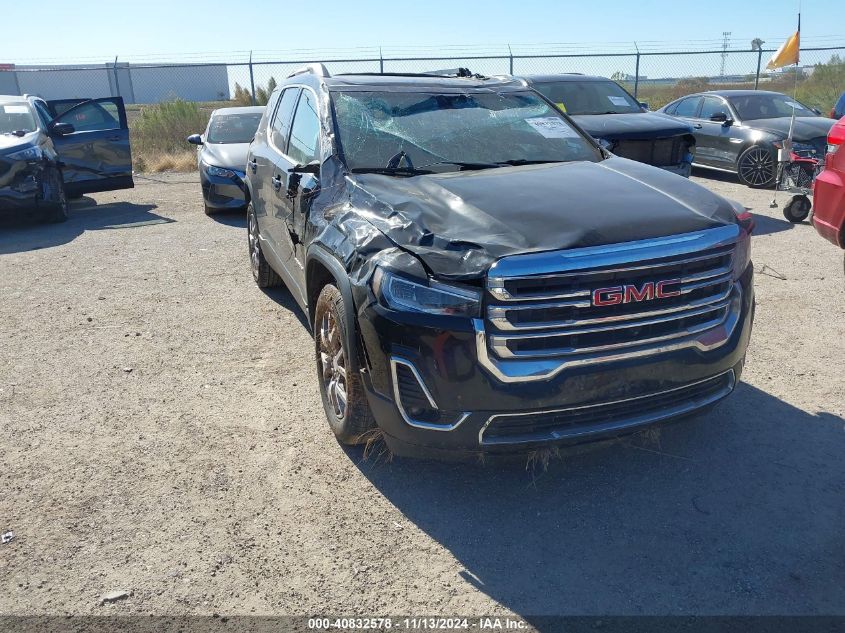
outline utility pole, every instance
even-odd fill
[[[729,39],[732,33],[730,32],[723,32],[723,41],[722,46],[721,63],[720,76],[724,77],[725,75],[727,52],[729,45],[730,40]]]

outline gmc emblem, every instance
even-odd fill
[[[681,279],[672,279],[656,282],[647,282],[640,287],[633,284],[595,289],[592,293],[592,305],[600,307],[639,302],[678,296],[681,294],[681,290],[671,287],[681,283]]]

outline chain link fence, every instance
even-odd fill
[[[302,56],[288,60],[254,58],[184,63],[132,63],[115,60],[99,64],[69,65],[0,65],[0,94],[36,94],[48,99],[121,96],[127,104],[151,104],[177,98],[197,102],[226,102],[246,94],[250,100],[307,62],[323,62],[331,73],[425,72],[438,69],[464,67],[482,75],[580,73],[614,78],[653,107],[660,107],[692,86],[759,88],[794,86],[796,77],[794,67],[772,72],[765,70],[765,62],[775,50],[722,50],[556,54],[507,52],[496,54],[429,57],[385,56],[377,49],[363,49],[361,57]],[[810,80],[819,66],[839,71],[839,75],[829,78],[831,91],[844,91],[842,69],[845,64],[845,47],[802,48],[797,80],[799,85]],[[811,103],[807,105],[831,107],[832,103]]]
[[[534,45],[515,50],[473,50],[472,55],[457,46],[428,49],[427,54],[403,54],[402,49],[385,54],[378,48],[357,49],[352,55],[347,51],[304,51],[281,60],[271,53],[193,56],[191,60],[172,64],[162,61],[127,62],[116,58],[107,62],[71,65],[0,65],[0,94],[34,94],[50,99],[122,97],[127,105],[130,128],[137,127],[150,104],[167,104],[176,100],[185,101],[195,113],[183,130],[175,123],[150,146],[135,132],[134,147],[154,146],[159,153],[185,152],[182,133],[199,132],[197,120],[206,120],[213,108],[265,103],[275,84],[306,63],[323,62],[332,74],[421,72],[462,67],[483,75],[580,73],[613,78],[653,110],[681,96],[703,90],[725,88],[762,89],[786,92],[826,114],[845,89],[845,46],[826,46],[801,49],[801,66],[767,72],[765,65],[775,49],[657,51],[648,49],[628,51],[617,48],[595,53],[569,50],[558,45]]]

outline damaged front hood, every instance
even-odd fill
[[[615,156],[599,163],[581,162],[505,168],[401,178],[372,174],[352,176],[353,188],[350,202],[367,220],[400,247],[417,255],[433,274],[447,279],[481,277],[492,262],[505,255],[610,244],[696,231],[736,222],[732,204],[697,184],[659,169]]]
[[[693,133],[691,126],[673,117],[664,114],[651,112],[634,113],[597,115],[571,115],[572,119],[583,129],[595,138],[602,138],[608,140],[629,140],[665,138]]]

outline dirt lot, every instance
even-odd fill
[[[0,227],[0,425],[0,531],[14,530],[15,539],[0,546],[0,613],[29,614],[490,614],[845,614],[845,420],[845,290],[842,253],[819,238],[808,224],[793,226],[767,205],[772,193],[749,190],[727,179],[696,178],[703,184],[747,204],[758,218],[753,255],[757,272],[757,318],[743,386],[708,417],[663,429],[658,443],[639,438],[553,461],[547,471],[527,471],[522,463],[501,466],[362,459],[361,450],[344,450],[333,440],[323,416],[314,373],[309,330],[286,291],[261,292],[250,280],[243,216],[203,216],[196,175],[139,178],[134,191],[99,194],[75,203],[67,224]],[[112,590],[131,591],[127,599],[100,606],[100,597]]]

